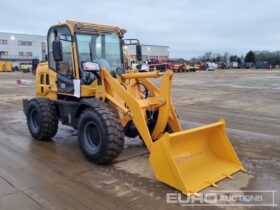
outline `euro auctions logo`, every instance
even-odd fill
[[[220,190],[211,191],[206,193],[202,193],[197,196],[186,196],[181,193],[176,192],[174,193],[166,193],[166,203],[171,204],[178,204],[182,206],[251,206],[274,207],[278,206],[275,199],[278,191],[273,190],[251,191],[234,191]]]

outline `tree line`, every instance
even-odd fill
[[[245,56],[231,55],[229,53],[225,52],[223,55],[211,52],[207,52],[202,56],[194,58],[193,58],[188,61],[184,59],[176,59],[182,62],[195,62],[199,61],[206,62],[223,62],[227,63],[232,62],[237,62],[240,64],[248,63],[252,63],[254,64],[258,61],[266,61],[270,64],[274,66],[276,65],[280,65],[280,51],[276,51],[272,52],[268,51],[254,51],[250,50]]]

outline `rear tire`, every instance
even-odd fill
[[[52,140],[50,139],[57,133],[58,125],[58,121],[57,110],[55,106],[51,100],[42,98],[35,98],[37,99],[33,99],[29,102],[27,114],[27,122],[30,133],[34,139],[42,141]]]
[[[78,138],[80,145],[82,151],[86,158],[90,161],[97,164],[107,163],[118,157],[122,150],[124,145],[124,132],[119,119],[118,115],[105,103],[100,101],[96,101],[96,107],[89,108],[84,111],[83,112],[80,117],[78,127]]]

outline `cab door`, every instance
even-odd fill
[[[53,70],[57,72],[58,94],[74,95],[74,86],[73,81],[74,77],[73,72],[74,68],[73,61],[72,42],[72,38],[69,27],[65,25],[62,25],[53,27],[49,30],[48,37],[49,62],[49,67]],[[61,59],[58,61],[54,59],[54,53],[53,44],[55,41],[61,43]]]

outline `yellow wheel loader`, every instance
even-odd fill
[[[187,130],[182,129],[170,97],[170,92],[173,74],[169,69],[163,74],[156,71],[150,72],[141,72],[136,69],[128,70],[124,67],[123,48],[123,37],[125,30],[115,27],[70,21],[52,26],[49,30],[47,35],[48,47],[48,61],[38,64],[36,71],[36,98],[23,100],[23,109],[26,116],[29,130],[33,138],[42,141],[49,140],[57,133],[59,120],[62,124],[71,126],[78,130],[78,138],[81,149],[86,158],[94,163],[99,164],[110,162],[120,154],[123,148],[125,136],[132,137],[141,136],[150,154],[149,160],[156,178],[170,186],[177,189],[187,195],[192,195],[209,186],[216,186],[215,183],[227,177],[231,178],[232,174],[244,169],[235,152],[226,134],[224,120],[212,124]],[[157,87],[148,79],[162,77],[160,88]],[[137,59],[141,60],[141,47],[138,43],[136,47]]]

